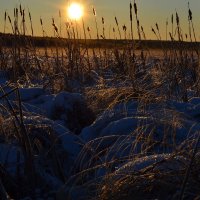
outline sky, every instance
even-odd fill
[[[156,39],[156,36],[151,32],[151,27],[155,27],[155,23],[159,24],[162,39],[166,39],[166,20],[170,21],[172,13],[178,12],[183,32],[188,34],[187,10],[188,0],[136,0],[138,7],[138,14],[140,23],[144,28],[144,30],[148,39]],[[59,24],[59,10],[61,10],[62,16],[62,24],[67,21],[66,7],[72,0],[0,0],[0,32],[4,32],[4,12],[7,11],[12,18],[13,14],[13,9],[21,3],[23,7],[27,10],[29,9],[31,13],[33,22],[34,32],[35,35],[41,35],[42,33],[40,23],[40,16],[43,20],[44,26],[45,31],[49,37],[53,35],[52,22],[52,17],[55,18],[55,23]],[[96,35],[95,21],[94,17],[92,13],[92,7],[94,6],[96,10],[97,14],[97,18],[98,26],[100,34],[102,33],[102,29],[101,18],[104,17],[105,21],[106,37],[113,37],[113,27],[117,30],[115,22],[115,16],[117,17],[120,27],[123,36],[122,26],[125,24],[128,27],[127,32],[130,32],[129,10],[129,6],[130,0],[75,0],[73,1],[77,2],[81,3],[84,7],[84,18],[85,26],[89,26],[91,28],[92,36]],[[199,11],[200,5],[200,0],[189,0],[191,9],[193,13],[194,25],[196,31],[197,39],[200,40],[200,15]],[[136,39],[137,35],[136,26],[134,26],[134,36]],[[6,32],[10,32],[10,26],[7,22]],[[30,23],[27,23],[27,30],[30,34]],[[169,22],[169,24],[167,32],[171,31],[171,26]],[[80,30],[82,26],[80,22],[79,26]],[[115,37],[119,37],[117,33]]]

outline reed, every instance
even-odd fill
[[[4,15],[4,33],[7,33],[7,24],[11,27],[12,35],[8,36],[13,40],[10,47],[4,46],[6,41],[0,41],[0,68],[5,71],[6,76],[10,76],[9,81],[5,87],[0,87],[1,93],[0,100],[6,104],[0,104],[0,134],[7,145],[15,145],[23,151],[17,153],[16,174],[11,177],[5,165],[0,164],[0,194],[4,199],[9,198],[19,199],[24,198],[28,195],[32,198],[36,198],[36,188],[41,188],[47,193],[48,188],[43,188],[42,184],[47,184],[44,175],[47,171],[63,184],[63,188],[56,192],[61,200],[67,198],[66,192],[70,194],[79,186],[85,187],[88,194],[87,199],[130,199],[134,193],[136,198],[142,196],[147,199],[164,198],[166,194],[162,188],[165,188],[174,195],[179,192],[178,196],[183,199],[184,194],[194,197],[199,196],[199,179],[197,175],[199,171],[198,145],[199,139],[194,144],[194,138],[190,137],[190,130],[188,130],[188,138],[179,145],[176,140],[177,135],[185,122],[192,121],[189,117],[183,116],[182,112],[176,112],[171,108],[166,110],[166,106],[171,102],[184,103],[190,102],[192,90],[196,98],[200,95],[199,48],[193,20],[193,14],[188,3],[188,34],[184,35],[181,25],[179,14],[176,12],[171,15],[171,19],[166,19],[164,34],[157,22],[151,28],[163,54],[158,58],[154,58],[149,47],[146,33],[139,16],[138,4],[134,1],[129,4],[129,15],[130,20],[127,24],[120,25],[120,18],[114,17],[114,26],[110,25],[108,37],[107,20],[102,16],[100,29],[95,8],[92,9],[95,25],[94,31],[82,18],[80,24],[76,21],[62,22],[63,18],[60,10],[58,20],[52,18],[51,24],[53,32],[46,34],[43,18],[40,17],[42,49],[36,46],[35,32],[31,12],[23,8],[21,4],[14,10],[14,18],[6,11]],[[30,87],[35,84],[42,85],[46,92],[56,94],[62,91],[82,93],[87,100],[90,108],[97,116],[107,112],[111,117],[105,127],[112,123],[120,123],[117,117],[124,116],[125,120],[132,118],[137,122],[131,134],[127,135],[111,135],[101,136],[86,143],[77,135],[81,142],[81,151],[72,165],[71,176],[67,177],[65,159],[69,157],[61,151],[61,138],[55,138],[54,130],[47,125],[41,125],[35,120],[33,124],[25,123],[26,119],[33,114],[25,111],[19,88],[24,87]],[[157,154],[158,148],[161,154],[171,152],[167,159],[161,160],[138,172],[128,171],[129,174],[120,174],[119,178],[115,177],[116,168],[130,161],[136,160],[149,155]],[[162,167],[175,163],[181,167],[175,171],[171,169],[164,172]],[[136,111],[130,115],[126,105],[138,104]],[[19,161],[24,157],[23,171],[25,176],[20,173],[21,166]],[[175,175],[179,176],[174,185],[170,180]],[[114,113],[116,109],[122,105],[123,111]],[[103,171],[107,171],[102,177],[96,176]],[[10,101],[9,97],[14,95],[15,101]],[[161,131],[162,135],[158,139],[157,136]],[[42,116],[37,116],[40,120],[44,120]],[[185,43],[185,39],[193,43]],[[170,36],[170,40],[166,43],[163,39],[168,40]],[[148,109],[155,106],[153,111]],[[94,40],[92,34],[97,35]],[[12,89],[6,92],[7,87]]]

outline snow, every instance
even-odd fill
[[[157,154],[155,155],[151,155],[137,158],[133,160],[132,160],[118,168],[112,173],[109,174],[109,180],[110,184],[114,184],[118,181],[122,180],[127,177],[132,176],[139,177],[139,174],[144,175],[147,173],[151,174],[156,177],[155,178],[164,175],[172,173],[174,174],[177,173],[177,176],[172,176],[171,175],[170,180],[176,183],[180,183],[180,178],[182,178],[182,176],[180,176],[180,172],[186,168],[189,164],[188,160],[182,156],[176,156],[172,154]],[[148,185],[148,182],[153,180],[147,178],[146,180],[140,180],[143,181],[144,185]],[[164,178],[160,178],[164,183]]]
[[[0,142],[0,164],[7,169],[7,170],[10,174],[11,175],[15,176],[18,168],[19,169],[21,174],[22,172],[21,168],[24,163],[24,157],[21,148],[17,146],[10,144],[1,144]]]
[[[42,87],[37,86],[20,88],[20,92],[24,114],[23,118],[26,128],[33,127],[39,132],[30,131],[29,138],[45,137],[48,142],[49,146],[44,152],[48,152],[50,147],[55,147],[56,155],[61,161],[61,165],[65,178],[69,179],[78,173],[85,170],[86,174],[84,178],[85,182],[98,180],[97,183],[101,182],[106,174],[111,173],[114,180],[130,174],[138,172],[152,166],[162,171],[173,170],[178,170],[188,163],[187,159],[181,156],[172,155],[177,148],[185,148],[194,143],[200,128],[200,98],[196,97],[191,97],[188,102],[179,102],[171,100],[146,105],[144,113],[140,106],[140,103],[134,100],[127,101],[126,103],[119,103],[103,112],[94,120],[92,114],[87,107],[87,103],[82,94],[62,91],[57,94],[51,94]],[[63,186],[64,182],[54,171],[51,158],[48,158],[48,164],[45,163],[47,158],[43,155],[35,155],[35,164],[38,175],[43,183],[51,190],[59,191],[58,195],[64,196],[69,195],[73,199],[80,199],[87,195],[87,190],[81,185],[79,181],[75,182],[73,186]],[[0,162],[7,170],[10,175],[15,176],[18,166],[23,174],[24,158],[22,151],[17,141],[12,138],[1,138],[0,145]],[[8,133],[11,131],[12,117],[8,117],[2,123]],[[8,98],[12,105],[17,106],[16,96],[13,92]],[[5,84],[7,80],[2,78],[0,84]],[[12,88],[6,87],[5,92],[9,92]],[[98,74],[92,72],[95,79]],[[4,101],[1,101],[2,105],[6,105]],[[106,167],[105,163],[112,163]],[[49,170],[45,170],[46,164]],[[146,149],[147,146],[152,148]]]
[[[137,126],[138,122],[137,118],[128,117],[130,118],[125,118],[115,121],[112,122],[101,131],[99,136],[102,137],[108,135],[126,135],[130,134],[134,131]]]
[[[182,158],[184,157],[176,156],[175,157],[171,154],[159,154],[155,155],[152,155],[138,158],[135,160],[129,162],[118,169],[115,172],[116,175],[120,175],[121,174],[126,175],[140,171],[150,166],[156,165],[161,169],[160,163],[168,162],[172,162],[171,165],[167,165],[166,167],[168,168],[172,168],[174,170],[178,170],[181,164],[187,161],[185,160],[187,159]]]
[[[72,111],[73,107],[73,106],[76,102],[81,103],[83,103],[84,102],[83,97],[82,95],[77,93],[62,92],[57,95],[56,94],[55,101],[55,105],[56,109],[61,110],[59,109],[63,109],[65,111]]]
[[[54,103],[55,95],[43,95],[29,101],[26,103],[23,102],[23,106],[26,111],[31,113],[43,115],[51,119],[53,117],[54,109]]]
[[[114,132],[117,128],[115,129],[114,127],[117,123],[118,125],[121,124],[122,126],[122,122],[120,122],[120,120],[129,116],[132,116],[136,111],[137,107],[137,103],[133,102],[131,102],[127,104],[120,104],[116,105],[116,107],[110,110],[107,110],[100,115],[91,126],[87,127],[83,129],[80,135],[85,142],[91,141],[91,140],[101,136],[102,133],[102,136],[113,134],[111,133],[104,133],[103,130],[107,127],[114,135],[115,133]],[[132,120],[127,118],[125,127],[119,127],[125,131],[130,133],[133,128],[132,126],[130,130],[130,121]],[[113,126],[109,123],[115,123]],[[129,128],[128,130],[124,130],[127,128]]]
[[[80,138],[74,134],[68,129],[64,126],[62,125],[62,121],[53,121],[47,118],[46,118],[39,116],[25,116],[24,119],[24,124],[28,126],[29,125],[33,125],[42,127],[49,126],[53,130],[56,137],[55,141],[56,140],[58,139],[60,141],[61,141],[63,148],[71,158],[77,155],[80,151],[82,142]]]
[[[45,94],[45,92],[43,88],[38,88],[35,87],[31,88],[20,88],[19,91],[21,97],[21,101],[24,101],[22,102],[32,100],[40,96]]]

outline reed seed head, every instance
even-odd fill
[[[136,2],[134,0],[134,10],[136,16],[138,11]]]
[[[16,17],[18,17],[18,8],[16,8]]]
[[[178,27],[180,23],[180,21],[179,16],[177,12],[176,13],[176,21]]]
[[[171,22],[173,25],[174,21],[174,17],[172,13],[171,18]]]
[[[90,27],[87,27],[87,31],[90,32],[91,31]]]
[[[151,29],[154,34],[156,35],[156,33],[153,27],[152,29]]]
[[[22,15],[22,22],[25,23],[25,10],[23,8]]]
[[[55,23],[54,18],[52,18],[52,25],[56,24]]]
[[[31,13],[29,11],[29,19],[32,20]]]
[[[188,13],[188,18],[191,22],[192,20],[192,12],[189,8]]]
[[[96,11],[94,7],[93,8],[93,15],[96,16],[97,16],[96,13]]]
[[[52,24],[53,27],[56,32],[58,32],[58,29],[56,25],[54,24]]]
[[[102,23],[104,26],[105,22],[105,21],[103,17],[102,18]]]
[[[106,38],[102,35],[99,36],[103,39],[104,39]]]
[[[22,7],[20,3],[20,11],[21,17],[23,14]]]
[[[157,23],[155,24],[156,26],[156,28],[159,32],[159,27]]]
[[[40,18],[40,22],[41,26],[43,26],[43,22],[42,18]]]
[[[117,27],[119,25],[118,22],[117,17],[115,15],[115,20]]]
[[[12,21],[9,15],[8,14],[8,18],[11,25],[12,23]]]
[[[132,22],[133,21],[132,12],[132,3],[130,3],[130,21]]]
[[[7,12],[5,10],[4,17],[4,21],[6,21],[7,17]]]
[[[138,19],[137,21],[137,25],[139,28],[140,24],[140,21]]]
[[[126,25],[123,25],[122,29],[123,27],[123,31],[125,31],[126,33],[127,29]]]

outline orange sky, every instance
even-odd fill
[[[151,27],[155,27],[155,23],[159,24],[162,39],[166,39],[166,20],[168,19],[170,23],[171,14],[176,11],[180,14],[180,19],[183,32],[188,34],[187,9],[187,0],[136,0],[138,7],[138,15],[141,25],[143,26],[148,39],[156,39],[155,35],[151,32]],[[106,37],[113,37],[113,27],[117,29],[115,22],[115,16],[117,16],[122,36],[124,37],[122,26],[125,24],[127,27],[127,36],[130,31],[129,10],[129,0],[76,0],[84,5],[85,9],[84,21],[86,26],[90,26],[92,30],[92,36],[95,37],[96,35],[95,21],[92,12],[92,7],[94,6],[97,12],[97,20],[100,34],[102,34],[102,30],[101,17],[104,17],[105,21],[105,31]],[[44,27],[46,32],[49,36],[53,36],[52,23],[52,17],[56,18],[55,19],[55,23],[59,26],[60,22],[58,15],[60,9],[62,14],[62,26],[64,30],[64,23],[67,21],[66,8],[69,2],[65,0],[21,0],[22,5],[26,10],[30,9],[32,15],[34,30],[35,35],[41,35],[42,33],[39,19],[42,17],[44,23]],[[1,15],[0,22],[0,31],[3,32],[4,30],[4,12],[6,9],[12,18],[13,14],[13,8],[19,4],[19,0],[0,0],[0,11]],[[197,38],[200,41],[200,17],[199,15],[200,1],[194,0],[190,0],[190,6],[193,13],[194,22]],[[6,32],[10,32],[10,26],[8,23],[6,27]],[[136,26],[134,26],[134,37],[137,38]],[[27,23],[27,30],[30,34],[30,23]],[[171,31],[171,25],[169,22],[168,31]],[[118,32],[115,37],[119,38]],[[80,23],[79,28],[81,29],[82,25]],[[135,20],[133,24],[136,24]],[[62,35],[65,35],[64,31]]]

